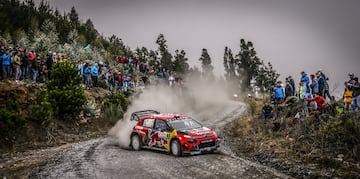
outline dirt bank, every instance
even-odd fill
[[[342,121],[341,116],[349,120],[346,116],[338,115],[330,120],[321,119],[315,117],[311,114],[302,121],[297,121],[292,118],[284,118],[283,123],[287,125],[280,128],[282,129],[277,129],[274,124],[278,121],[269,121],[265,124],[259,116],[260,111],[256,110],[255,115],[250,114],[228,124],[225,129],[226,139],[226,143],[236,155],[247,159],[252,160],[276,169],[296,178],[360,178],[360,162],[350,155],[357,151],[343,151],[340,145],[337,149],[332,146],[340,141],[331,141],[325,137],[319,138],[317,137],[321,131],[324,124],[338,120]]]

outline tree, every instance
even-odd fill
[[[259,67],[259,72],[257,76],[255,78],[255,83],[261,93],[271,93],[272,91],[272,89],[277,80],[280,75],[274,70],[272,65],[269,61],[267,65],[262,62],[262,64],[260,68]]]
[[[1,44],[6,45],[4,46],[8,47],[13,44],[12,42],[12,38],[10,34],[11,33],[7,33],[3,34],[3,36],[0,36],[0,40]]]
[[[260,92],[268,92],[276,81],[279,76],[273,68],[270,62],[267,65],[256,56],[256,52],[252,42],[246,42],[243,38],[240,41],[240,50],[234,59],[230,48],[225,47],[224,58],[224,66],[226,74],[225,73],[226,80],[230,81],[230,84],[234,84],[233,87],[235,90],[248,91],[253,91],[254,85],[259,88]],[[253,80],[255,83],[253,86],[251,83]]]
[[[56,27],[54,23],[50,20],[48,19],[42,24],[41,29],[41,31],[37,30],[35,33],[34,40],[34,46],[40,53],[45,54],[52,50],[56,50],[59,44],[58,35],[56,32]]]
[[[237,56],[237,61],[238,67],[237,69],[239,74],[242,74],[242,79],[241,84],[242,90],[247,91],[251,91],[251,81],[258,73],[259,67],[261,63],[260,59],[256,56],[256,52],[253,46],[253,43],[249,41],[247,43],[244,39],[240,39],[240,50]]]
[[[204,48],[203,50],[202,48],[202,53],[200,59],[199,57],[199,61],[201,61],[203,73],[204,77],[208,79],[208,78],[213,77],[213,70],[214,68],[211,63],[212,62],[210,56],[207,51],[208,50]]]
[[[31,45],[30,42],[30,41],[27,35],[24,30],[20,29],[18,29],[18,30],[14,32],[14,38],[15,38],[14,40],[15,44],[20,46],[21,47],[29,47]]]
[[[160,34],[157,39],[156,42],[159,46],[158,50],[160,55],[160,63],[161,67],[162,67],[168,70],[173,70],[172,67],[172,55],[169,53],[168,48],[166,44],[166,41],[163,34]]]
[[[81,76],[78,75],[78,71],[76,67],[69,63],[57,63],[53,66],[52,73],[52,78],[49,83],[48,88],[48,97],[51,103],[56,115],[62,119],[67,120],[77,118],[82,110],[82,106],[86,103],[86,98],[85,93],[83,89],[80,85],[82,80]]]
[[[179,53],[179,50],[176,50],[175,53],[175,57],[174,57],[175,59],[173,63],[173,68],[175,72],[180,74],[184,74],[189,71],[189,64],[187,63],[188,59],[188,58],[184,57],[186,56],[186,52],[183,50],[182,49]]]
[[[149,53],[149,60],[148,62],[150,66],[158,67],[160,63],[158,60],[157,56],[158,56],[157,52],[152,50],[150,50]]]
[[[238,74],[236,68],[237,68],[237,64],[236,60],[233,55],[231,49],[227,47],[225,47],[224,57],[224,61],[225,75],[225,80],[229,82],[228,84],[231,90],[235,90],[236,91],[240,90],[241,78],[241,74]]]
[[[80,25],[79,16],[74,6],[71,9],[70,13],[68,14],[71,25],[73,29],[77,29]]]
[[[95,45],[93,44],[91,43],[93,42],[97,39],[98,35],[98,33],[94,27],[93,22],[92,23],[91,19],[87,19],[85,23],[80,29],[81,33],[84,34],[87,40],[87,43],[90,44]]]

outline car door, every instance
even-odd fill
[[[166,122],[164,120],[156,119],[154,127],[155,133],[154,137],[153,138],[155,144],[154,144],[156,147],[165,148],[166,143],[167,145],[168,139],[167,141],[168,137],[169,129],[170,129]]]
[[[143,128],[142,130],[144,134],[144,140],[143,140],[145,145],[152,146],[150,145],[151,143],[151,137],[154,132],[154,130],[155,118],[146,118],[148,119],[144,119],[143,122],[142,126]]]

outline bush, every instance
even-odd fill
[[[93,101],[89,100],[83,107],[83,112],[85,117],[93,117],[97,118],[100,116],[100,112],[101,110],[100,109],[96,109],[96,105]]]
[[[53,108],[49,99],[48,91],[45,89],[40,89],[36,94],[35,103],[32,105],[30,107],[31,112],[30,113],[30,119],[41,124],[46,126],[50,124],[52,121],[54,117],[54,112]]]
[[[83,108],[83,106],[86,102],[86,97],[83,89],[81,85],[82,78],[78,74],[77,68],[73,65],[69,63],[58,63],[53,66],[51,78],[52,77],[49,83],[48,88],[48,95],[55,113],[60,119],[67,120],[72,119],[78,117]]]
[[[123,117],[124,114],[127,109],[129,102],[125,94],[120,91],[114,91],[109,95],[105,98],[103,109],[105,116],[106,117],[111,120],[117,120]]]
[[[5,108],[0,110],[0,134],[5,136],[9,136],[9,132],[14,131],[18,128],[24,125],[25,121],[24,117],[23,116],[20,112],[20,102],[19,95],[15,92],[10,92],[6,97],[6,106]]]
[[[49,90],[60,89],[68,88],[71,87],[80,86],[81,82],[82,82],[82,78],[78,73],[78,69],[73,64],[67,63],[56,63],[52,68],[51,75],[51,79],[48,86]]]

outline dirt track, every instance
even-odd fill
[[[220,153],[194,156],[174,157],[165,153],[147,150],[137,151],[133,151],[119,147],[115,139],[109,136],[75,144],[67,148],[59,153],[48,162],[46,166],[32,172],[29,178],[289,178],[289,177],[272,169],[237,157],[233,157],[231,151],[227,150],[226,145],[226,139],[223,139],[224,143]],[[239,104],[217,109],[212,117],[204,115],[201,120],[204,124],[214,128],[219,131],[222,130],[223,125],[232,120],[243,112],[243,106]]]

